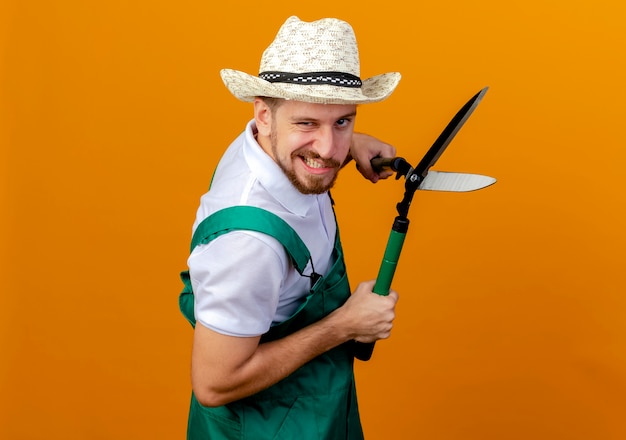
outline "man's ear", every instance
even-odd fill
[[[262,99],[257,97],[254,101],[254,116],[257,129],[260,135],[265,137],[269,137],[271,132],[272,112],[270,108]]]

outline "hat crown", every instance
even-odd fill
[[[311,22],[304,22],[295,16],[289,18],[280,29],[274,40],[264,52],[260,63],[260,72],[273,71],[295,73],[318,72],[337,72],[348,73],[357,77],[360,77],[360,69],[358,49],[355,35],[351,26],[344,21],[333,18],[326,18]]]

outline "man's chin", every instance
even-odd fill
[[[326,192],[331,189],[335,181],[334,177],[330,183],[329,183],[323,179],[309,179],[306,183],[299,180],[292,180],[292,184],[303,194],[311,195],[314,194],[322,194]]]
[[[311,195],[312,194],[321,194],[326,192],[332,188],[338,176],[338,170],[336,170],[334,174],[317,175],[310,173],[304,172],[300,174],[296,173],[293,169],[288,169],[278,162],[279,165],[294,187],[303,194]]]

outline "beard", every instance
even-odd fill
[[[299,152],[298,150],[290,154],[290,162],[283,161],[279,155],[278,148],[278,143],[276,131],[273,126],[270,135],[272,151],[276,162],[295,188],[303,194],[321,194],[331,189],[336,181],[341,164],[338,161],[330,159],[323,161],[324,166],[334,168],[337,170],[329,182],[326,176],[307,175],[303,178],[299,178],[296,174],[293,168],[286,166],[292,163],[294,159],[299,160],[303,158],[314,159],[320,159],[319,155],[313,152],[307,151]]]

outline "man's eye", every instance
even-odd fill
[[[350,123],[350,119],[344,118],[337,120],[337,125],[342,126],[348,125]]]

